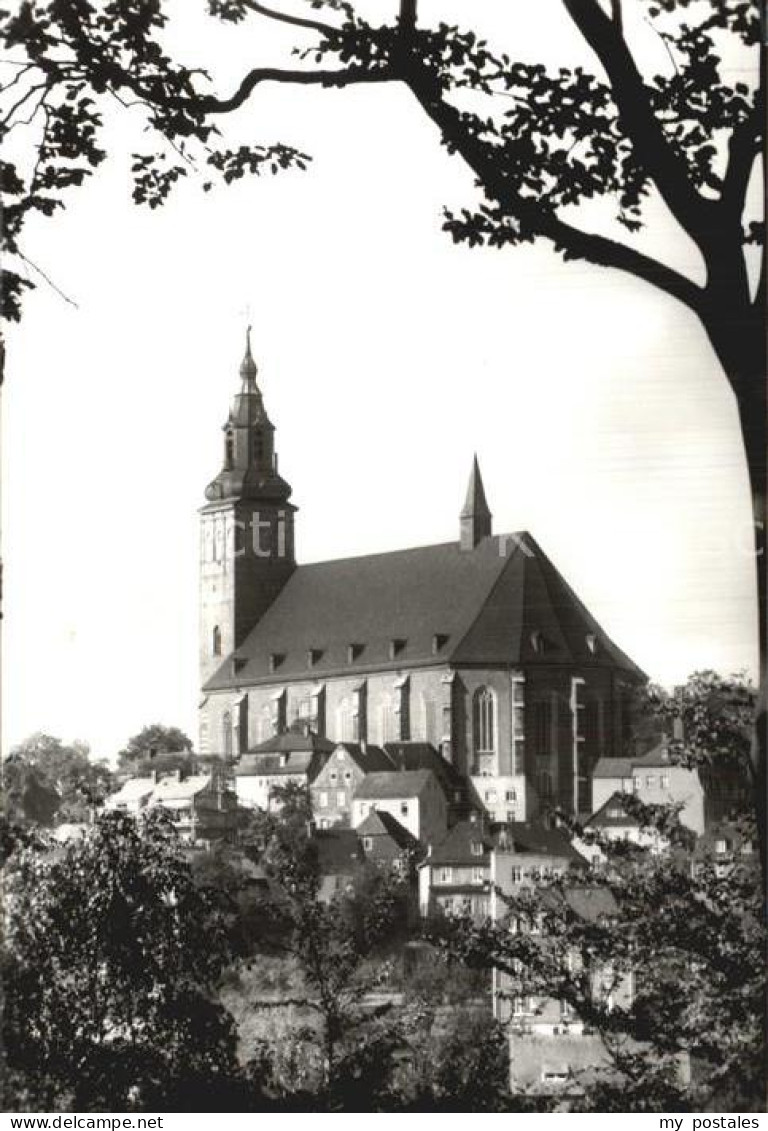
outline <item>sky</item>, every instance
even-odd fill
[[[223,455],[221,427],[235,392],[247,321],[284,476],[295,489],[298,560],[306,562],[454,539],[473,453],[478,453],[496,531],[529,530],[611,636],[653,679],[671,686],[699,668],[755,672],[757,652],[747,477],[733,399],[699,324],[680,305],[637,280],[583,264],[563,263],[546,245],[501,251],[456,247],[441,229],[442,207],[470,206],[477,198],[470,173],[440,147],[436,132],[403,90],[391,85],[327,92],[272,85],[228,122],[226,138],[249,144],[284,141],[312,154],[311,168],[204,193],[196,183],[182,184],[164,208],[151,211],[131,205],[128,172],[131,152],[146,144],[137,114],[117,112],[109,128],[110,159],[57,217],[29,227],[27,254],[77,306],[43,282],[27,301],[22,324],[11,329],[3,409],[2,498],[5,614],[3,630],[3,743],[6,750],[35,730],[87,741],[95,755],[111,758],[143,726],[157,721],[197,732],[197,512]],[[171,45],[191,61],[208,65],[218,90],[231,91],[247,66],[290,59],[286,48],[307,38],[284,30],[259,34],[209,21],[202,2],[169,3]],[[499,49],[550,62],[593,64],[554,0],[542,0],[525,21],[491,0],[475,0],[471,16]],[[702,268],[694,252],[659,208],[641,245],[697,279]],[[460,0],[428,0],[421,18],[463,21]],[[659,43],[638,20],[634,26],[648,61],[660,70],[669,63]],[[384,19],[396,5],[372,0],[370,12]]]

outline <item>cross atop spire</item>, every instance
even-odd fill
[[[250,338],[251,330],[251,325],[249,324],[246,329],[246,344],[244,356],[240,366],[240,374],[243,379],[250,382],[255,381],[258,371],[256,364],[252,355]]]
[[[460,544],[462,550],[473,550],[483,538],[492,535],[492,516],[486,498],[478,460],[475,453],[469,480],[465,502],[460,515]]]

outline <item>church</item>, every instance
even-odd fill
[[[299,732],[326,740],[376,746],[395,742],[428,744],[471,784],[491,813],[507,804],[505,820],[529,820],[555,804],[577,813],[592,812],[591,779],[596,761],[628,753],[633,690],[646,679],[641,670],[613,643],[528,532],[495,535],[478,461],[474,458],[455,539],[441,544],[310,564],[296,564],[296,513],[291,488],[279,472],[274,427],[267,414],[249,341],[240,368],[241,385],[223,427],[222,468],[207,488],[200,516],[200,753],[235,760],[276,735]]]

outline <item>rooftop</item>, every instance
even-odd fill
[[[423,770],[416,771],[402,771],[378,772],[367,775],[358,788],[355,795],[355,800],[367,799],[376,800],[411,798],[421,795],[434,777],[431,771]]]
[[[482,662],[486,664],[571,664],[618,667],[640,678],[643,673],[611,641],[529,534],[485,536],[473,550],[462,550],[457,542],[299,566],[237,652],[239,663],[236,674],[229,656],[205,686],[209,690],[351,673],[426,666]]]

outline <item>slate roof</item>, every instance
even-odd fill
[[[452,790],[460,790],[466,793],[467,783],[452,764],[448,763],[430,743],[397,741],[384,743],[384,753],[396,768],[404,771],[431,770],[445,786]]]
[[[624,803],[625,796],[616,790],[608,799],[586,822],[587,826],[594,828],[639,827],[639,821],[634,817],[626,813]],[[611,810],[620,810],[620,816],[611,816]]]
[[[210,690],[328,676],[448,664],[570,664],[618,667],[640,678],[644,674],[612,643],[530,535],[487,536],[471,551],[462,551],[458,542],[306,565],[297,568],[254,629],[237,650],[237,672],[228,656],[204,687]],[[405,642],[394,657],[389,652],[393,638]],[[594,636],[598,643],[595,654],[588,647],[587,636]],[[277,668],[271,671],[271,655],[283,657]],[[349,657],[349,645],[358,644],[354,660]],[[306,657],[312,651],[316,658],[310,669]],[[444,641],[435,652],[435,636]],[[534,640],[544,642],[537,652]]]
[[[618,757],[602,757],[597,761],[592,772],[593,778],[631,778],[633,775],[633,767],[635,763],[630,758]]]
[[[491,839],[485,832],[480,822],[462,821],[449,830],[443,841],[433,848],[431,855],[427,859],[428,864],[470,864],[478,866],[488,864],[493,843]],[[472,851],[472,844],[480,842],[484,852],[476,856]]]
[[[334,745],[334,750],[342,747],[356,763],[364,773],[392,771],[393,764],[381,747],[373,745],[350,742],[341,742]]]
[[[165,801],[179,801],[190,800],[211,784],[211,776],[206,774],[192,776],[179,781],[175,776],[163,778],[155,784],[152,794],[152,803],[161,804]]]
[[[419,841],[388,812],[374,810],[356,827],[355,832],[361,838],[365,836],[376,837],[389,836],[402,851],[419,848]]]
[[[593,771],[593,777],[602,778],[628,778],[633,776],[633,771],[637,768],[662,768],[675,764],[670,755],[668,744],[665,740],[645,753],[632,758],[622,757],[618,758],[604,757],[598,760]]]
[[[105,802],[106,808],[112,808],[122,803],[136,802],[151,795],[157,783],[152,777],[130,778],[123,783],[118,791],[108,796]]]
[[[550,828],[538,823],[534,824],[519,822],[511,822],[495,829],[496,843],[500,850],[509,852],[537,854],[562,858],[575,863],[584,864],[584,858],[573,846],[568,836],[562,829]]]
[[[335,747],[334,743],[313,733],[307,734],[285,732],[269,738],[242,755],[234,767],[234,774],[239,777],[270,775],[277,776],[307,775],[313,781]]]
[[[355,800],[381,800],[417,797],[426,789],[430,779],[434,777],[431,771],[423,770],[416,771],[402,771],[380,772],[370,774],[362,781],[355,794]]]
[[[288,731],[272,736],[249,750],[248,754],[319,751],[329,753],[335,748],[336,743],[312,733],[296,733]]]

